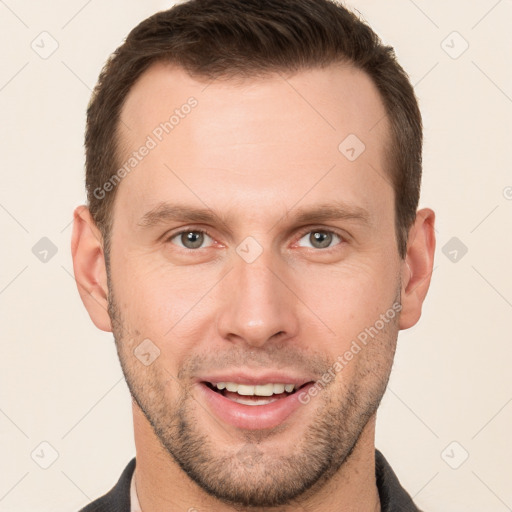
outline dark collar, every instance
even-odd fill
[[[130,488],[131,480],[136,464],[136,458],[134,457],[127,465],[115,486],[106,494],[79,511],[80,512],[130,512]]]
[[[376,449],[375,451],[376,481],[379,493],[381,504],[381,512],[422,512],[416,507],[407,491],[401,485],[393,470],[381,452]]]
[[[381,452],[375,449],[376,479],[381,505],[381,512],[421,512],[415,505],[409,495],[401,485],[397,477],[389,464]],[[136,464],[135,456],[127,465],[118,481],[111,491],[79,511],[81,512],[130,512],[130,488],[131,480]]]

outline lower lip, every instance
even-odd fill
[[[235,402],[214,391],[203,383],[199,383],[199,388],[211,410],[223,421],[238,428],[245,429],[254,430],[274,428],[282,423],[295,411],[304,404],[299,401],[299,395],[307,391],[314,383],[308,384],[292,394],[265,405],[246,405]]]

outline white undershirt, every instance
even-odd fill
[[[130,511],[133,512],[142,512],[141,509],[137,494],[135,483],[135,470],[133,474],[132,474],[130,490],[130,500],[131,506]]]

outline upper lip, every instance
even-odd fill
[[[241,384],[258,385],[262,385],[270,383],[290,384],[294,384],[296,388],[316,379],[308,377],[303,377],[291,374],[292,373],[274,372],[266,372],[258,374],[254,372],[244,372],[211,374],[197,379],[198,382],[208,382],[212,384],[216,384],[220,382],[231,382]]]

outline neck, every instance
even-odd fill
[[[277,509],[247,508],[226,504],[209,495],[191,480],[162,446],[142,411],[133,402],[133,409],[136,455],[135,484],[138,498],[142,512],[155,512],[163,510],[185,510],[207,512],[232,512],[237,511],[258,512],[269,511]],[[293,504],[278,508],[280,512],[290,512],[296,510],[298,502],[303,510],[330,512],[350,511],[355,512],[380,512],[380,501],[375,476],[375,414],[364,428],[352,452],[338,471],[327,481],[319,481]]]

